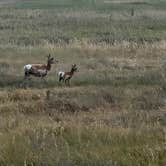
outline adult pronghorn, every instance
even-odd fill
[[[47,59],[47,64],[28,64],[24,66],[24,70],[25,78],[30,77],[28,76],[32,75],[36,77],[40,77],[42,78],[46,76],[49,70],[50,72],[51,68],[51,65],[56,62],[57,62],[59,61],[55,60],[54,59],[49,53],[49,56],[47,56],[48,60]]]
[[[64,83],[65,81],[65,85],[67,82],[69,86],[70,83],[70,80],[74,74],[75,71],[77,71],[77,67],[76,64],[73,64],[70,72],[59,71],[58,74],[59,78],[59,82],[63,81]]]

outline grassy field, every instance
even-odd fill
[[[5,166],[66,166],[74,165],[83,166],[162,166],[166,165],[166,54],[166,0],[117,0],[46,0],[18,0],[16,1],[1,1],[0,6],[0,119],[0,165]],[[49,53],[60,62],[54,65],[46,78],[46,82],[34,77],[29,80],[24,80],[23,65],[30,63],[46,63],[46,57]],[[62,70],[69,71],[72,64],[77,64],[79,70],[72,79],[70,87],[58,83],[57,71]]]

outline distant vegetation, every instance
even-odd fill
[[[115,3],[115,1],[89,0],[47,0],[49,1],[41,0],[34,0],[32,1],[22,1],[15,4],[11,7],[1,8],[0,14],[1,16],[1,25],[0,23],[1,34],[0,43],[8,44],[9,43],[19,45],[39,45],[46,41],[53,44],[68,44],[73,42],[76,40],[89,42],[93,44],[97,44],[104,43],[112,45],[126,41],[131,42],[135,42],[139,44],[143,44],[146,42],[151,43],[166,38],[165,27],[166,29],[166,23],[165,19],[166,15],[165,11],[166,7],[166,1],[148,1],[137,3],[137,1],[128,1],[121,3]]]
[[[0,4],[0,109],[0,165],[7,166],[30,166],[40,166],[44,165],[53,166],[57,165],[100,166],[162,166],[166,165],[166,150],[165,146],[166,140],[166,67],[166,1],[162,0],[93,0],[20,0],[7,4]],[[49,72],[45,82],[33,77],[29,80],[24,80],[23,65],[31,63],[46,63],[48,53],[60,61]],[[77,64],[78,70],[71,80],[71,87],[58,83],[57,71],[62,70],[68,71],[72,64]]]

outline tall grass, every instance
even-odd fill
[[[165,34],[165,1],[144,0],[140,1],[133,0],[121,1],[87,0],[39,0],[30,1],[24,0],[1,6],[0,11],[0,123],[0,165],[8,166],[49,165],[86,165],[121,166],[146,165],[164,166],[166,162],[165,158],[166,152],[165,146],[166,138],[166,116],[165,112],[166,104],[166,88],[165,51],[166,47]],[[38,78],[33,77],[29,80],[24,80],[23,65],[31,63],[46,63],[46,57],[49,53],[60,62],[53,65],[44,82]],[[58,82],[57,71],[70,71],[72,64],[77,64],[78,70],[71,80],[71,85],[67,86]]]
[[[90,123],[91,127],[89,125],[83,126],[79,122],[78,124],[74,123],[70,124],[70,121],[66,127],[64,119],[67,116],[69,121],[73,119],[78,120],[83,119],[88,120],[86,116],[78,116],[66,114],[62,122],[55,122],[52,118],[48,119],[46,115],[36,117],[35,122],[32,117],[28,117],[18,113],[16,116],[10,116],[8,121],[3,121],[4,128],[6,125],[9,131],[3,131],[3,134],[0,139],[3,144],[1,148],[1,157],[0,162],[4,165],[21,165],[25,164],[38,165],[56,165],[54,164],[63,165],[131,165],[135,164],[136,165],[162,165],[165,161],[165,150],[163,149],[165,132],[158,126],[146,129],[137,129],[137,133],[134,129],[122,128],[110,128],[102,124],[95,124],[95,121]],[[36,124],[34,128],[34,123]]]

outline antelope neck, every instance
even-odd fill
[[[73,74],[74,73],[74,69],[71,69],[70,73]]]
[[[48,72],[51,68],[51,65],[48,61],[47,66],[47,67]]]

